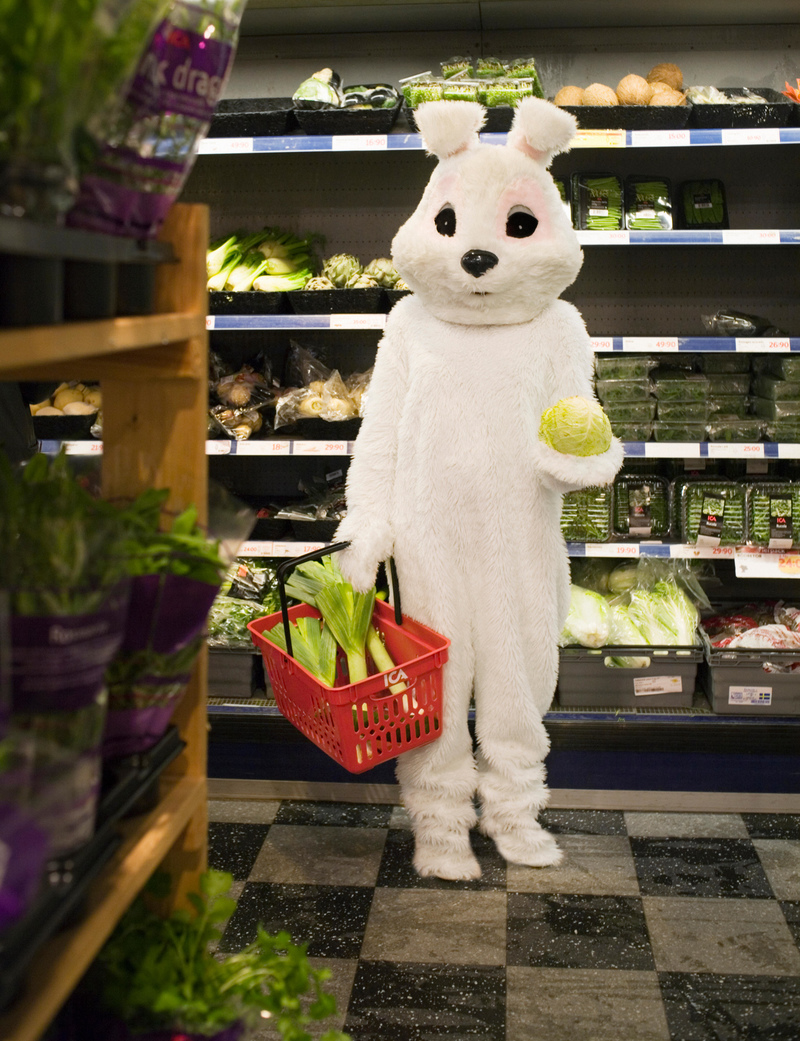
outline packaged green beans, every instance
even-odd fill
[[[573,211],[575,218],[575,226],[581,230],[621,230],[624,226],[623,184],[619,177],[611,175],[572,174]]]
[[[680,537],[685,543],[711,546],[726,545],[741,545],[745,543],[747,534],[746,517],[746,486],[731,481],[719,480],[688,480],[677,482],[676,494],[680,504]]]
[[[592,488],[566,493],[563,497],[561,520],[561,529],[565,538],[570,541],[603,542],[610,538],[612,525],[612,490],[610,486]]]
[[[651,474],[634,474],[624,473],[617,477],[614,484],[614,533],[622,537],[660,537],[668,535],[670,527],[669,486],[665,479]]]
[[[684,228],[691,229],[695,228],[716,229],[728,227],[728,216],[723,182],[717,179],[697,180],[684,182],[680,190],[680,204],[681,222]]]
[[[756,482],[748,488],[748,540],[751,544],[771,548],[790,548],[800,543],[800,482],[795,481]]]
[[[625,207],[626,227],[631,230],[668,230],[673,228],[671,194],[671,186],[669,180],[662,178],[636,177],[627,177],[625,184]]]

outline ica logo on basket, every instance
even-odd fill
[[[398,668],[387,673],[384,678],[384,683],[385,687],[389,687],[401,681],[408,681],[408,677],[404,670],[400,668]]]

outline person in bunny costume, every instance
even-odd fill
[[[448,101],[425,103],[415,114],[426,148],[439,160],[416,211],[398,231],[391,248],[396,268],[413,292],[392,309],[378,353],[347,481],[347,513],[336,536],[352,544],[338,555],[342,571],[358,590],[373,586],[379,561],[395,558],[405,612],[452,640],[444,675],[442,735],[433,743],[399,756],[396,773],[415,834],[414,866],[420,875],[472,880],[481,874],[468,835],[477,822],[475,795],[481,804],[479,826],[507,861],[532,866],[556,865],[562,857],[554,838],[535,819],[548,800],[544,762],[550,743],[541,718],[552,702],[558,671],[558,640],[569,605],[569,565],[560,525],[561,493],[612,481],[622,462],[622,446],[615,438],[605,453],[581,458],[556,451],[537,437],[542,411],[565,397],[593,398],[593,350],[579,311],[558,297],[578,275],[583,255],[547,168],[554,155],[566,150],[577,129],[574,118],[546,101],[530,98],[519,103],[504,147],[479,142],[485,111],[476,103]],[[468,709],[474,692],[477,751],[468,728]]]

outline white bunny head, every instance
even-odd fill
[[[515,324],[530,321],[559,296],[576,278],[582,263],[582,253],[556,187],[547,169],[554,155],[567,150],[577,128],[574,118],[546,101],[529,97],[518,104],[505,147],[480,143],[478,133],[486,115],[481,105],[456,100],[422,104],[415,114],[427,150],[440,158],[416,211],[398,231],[391,246],[396,269],[432,314],[445,321],[470,325]]]

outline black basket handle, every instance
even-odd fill
[[[288,655],[293,658],[293,652],[291,640],[291,629],[288,613],[288,606],[285,585],[286,580],[297,565],[307,562],[320,559],[325,556],[350,547],[350,541],[337,542],[300,556],[288,559],[279,565],[276,570],[286,646]],[[392,596],[396,623],[402,626],[402,616],[399,586],[394,558],[389,558],[388,562],[384,562]]]

